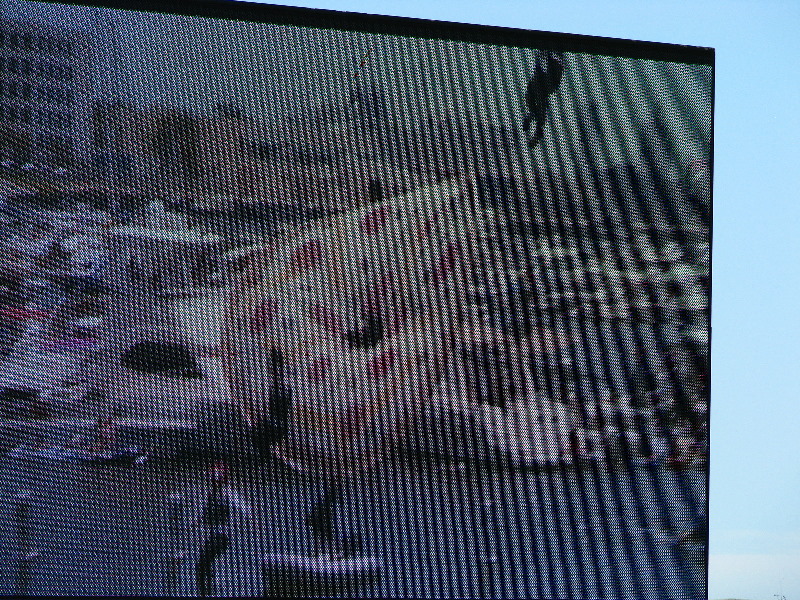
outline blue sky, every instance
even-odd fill
[[[716,79],[713,284],[711,527],[710,598],[772,599],[777,595],[800,600],[800,472],[794,461],[800,454],[800,412],[795,407],[798,374],[800,326],[794,296],[800,285],[798,258],[800,254],[800,205],[797,201],[800,179],[796,148],[800,135],[800,68],[800,0],[495,0],[324,0],[283,2],[291,5],[413,17],[716,47]]]
[[[714,47],[716,51],[716,83],[713,280],[711,531],[710,598],[772,599],[783,594],[789,600],[800,598],[800,426],[800,412],[797,408],[800,320],[794,294],[798,292],[800,247],[800,181],[797,145],[800,141],[800,2],[789,0],[676,0],[671,2],[648,0],[455,0],[322,0],[283,2],[290,5],[395,15]]]

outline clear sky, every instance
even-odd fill
[[[714,47],[716,53],[716,83],[712,345],[711,460],[711,551],[709,597],[772,600],[776,595],[800,600],[800,468],[794,462],[800,454],[800,411],[796,408],[800,354],[800,323],[792,294],[799,289],[800,205],[796,199],[800,185],[797,145],[800,138],[800,0],[319,0],[315,1],[287,0],[285,4],[322,8]]]
[[[716,85],[712,345],[710,598],[800,599],[800,437],[800,411],[797,406],[800,357],[800,320],[794,296],[800,285],[800,220],[798,146],[800,135],[800,3],[796,0],[456,0],[297,0],[283,4],[583,34],[714,47],[716,51]]]

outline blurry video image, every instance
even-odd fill
[[[578,597],[687,598],[705,595],[706,575],[713,67],[709,65],[453,39],[352,30],[286,23],[263,7],[264,22],[26,2],[0,2],[0,462],[6,494],[0,506],[0,593],[25,595],[255,595],[391,597]]]

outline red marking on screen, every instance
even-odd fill
[[[327,357],[321,357],[312,361],[307,370],[307,376],[309,380],[315,383],[318,383],[325,379],[329,371],[332,362]]]
[[[404,320],[402,316],[398,315],[391,319],[386,326],[388,336],[391,335],[399,331],[402,327]]]
[[[375,377],[380,377],[386,375],[386,374],[394,363],[394,356],[391,350],[382,352],[373,358],[370,362],[368,366],[370,374]]]
[[[48,317],[48,314],[43,311],[9,307],[0,308],[0,318],[10,319],[15,320],[44,319]]]
[[[390,210],[386,207],[381,207],[369,212],[361,221],[361,229],[364,233],[371,234],[377,232],[386,222]]]
[[[322,252],[322,247],[319,240],[313,239],[300,246],[294,253],[291,263],[294,269],[300,271],[314,266],[320,259]]]
[[[340,418],[340,430],[344,435],[346,437],[351,437],[358,433],[361,427],[361,413],[358,407],[350,405],[345,407]]]
[[[458,245],[452,243],[447,245],[446,249],[440,256],[434,269],[430,274],[430,278],[431,282],[436,283],[440,282],[448,274],[452,271],[455,266],[459,250]]]
[[[249,318],[249,327],[252,332],[259,333],[266,331],[271,325],[277,313],[277,306],[275,301],[267,299],[263,301],[260,305],[256,306],[250,313]]]
[[[695,159],[690,162],[690,170],[695,171],[699,171],[707,168],[708,164],[705,159]]]
[[[327,331],[333,333],[339,332],[341,329],[341,323],[339,318],[334,314],[332,310],[318,303],[315,303],[310,306],[310,316],[313,322],[315,322],[321,326]]]
[[[417,231],[417,237],[416,235],[418,241],[425,241],[432,235],[435,230],[436,224],[436,217],[435,215],[430,218],[427,218],[419,228]]]

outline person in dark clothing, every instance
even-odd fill
[[[213,564],[217,557],[226,551],[229,545],[229,536],[227,530],[227,526],[230,519],[230,506],[222,490],[224,479],[219,475],[214,481],[205,502],[200,522],[207,530],[205,541],[196,565],[196,579],[199,596],[208,596],[212,594]]]
[[[335,507],[341,496],[341,488],[339,484],[335,482],[328,482],[321,496],[314,504],[311,511],[305,520],[305,523],[310,529],[321,545],[328,548],[332,547],[335,541],[334,527],[335,517]]]
[[[284,363],[282,351],[274,347],[270,352],[270,378],[271,383],[266,406],[255,425],[253,432],[254,445],[259,452],[265,454],[272,449],[274,445],[284,440],[288,433],[292,402],[291,388],[284,381]]]
[[[302,468],[284,452],[282,443],[288,435],[292,403],[291,387],[284,383],[284,361],[282,352],[274,347],[270,352],[271,385],[267,405],[262,418],[257,422],[254,432],[255,447],[264,455],[268,453],[292,468]],[[342,496],[341,482],[334,477],[323,475],[323,492],[314,504],[305,522],[318,544],[320,551],[335,556],[349,556],[361,549],[361,540],[356,536],[339,536],[334,532],[336,508]]]
[[[635,428],[639,438],[639,445],[638,447],[639,453],[644,459],[652,460],[654,456],[654,448],[643,417],[637,413],[634,417]]]
[[[341,483],[337,480],[326,481],[323,493],[314,504],[311,511],[305,520],[305,524],[311,531],[317,542],[320,553],[339,558],[346,558],[363,551],[363,544],[361,538],[357,535],[337,535],[334,530],[336,505],[340,502],[343,493]]]
[[[629,439],[625,431],[621,431],[617,436],[617,445],[619,457],[624,464],[629,465],[631,462],[633,455]]]
[[[226,551],[229,545],[229,539],[227,535],[223,534],[212,534],[206,539],[199,559],[196,564],[196,577],[198,590],[198,594],[203,597],[210,596],[213,592],[213,563],[217,557]]]
[[[196,579],[199,596],[206,596],[213,595],[213,565],[215,560],[228,549],[230,542],[230,525],[233,508],[237,509],[243,514],[248,514],[249,510],[245,504],[235,496],[234,492],[226,486],[228,477],[227,466],[224,462],[217,462],[214,467],[212,484],[203,506],[200,523],[206,531],[204,543],[199,557],[196,563]]]
[[[568,436],[569,444],[569,450],[572,461],[575,468],[579,465],[582,458],[582,450],[580,440],[577,432],[575,429],[571,429]]]
[[[535,122],[535,130],[528,143],[531,148],[535,147],[543,135],[549,100],[549,96],[559,87],[562,78],[564,66],[563,56],[560,52],[550,51],[537,52],[535,63],[535,70],[527,86],[525,100],[528,111],[524,119],[522,129],[527,132],[531,129],[531,124]]]

